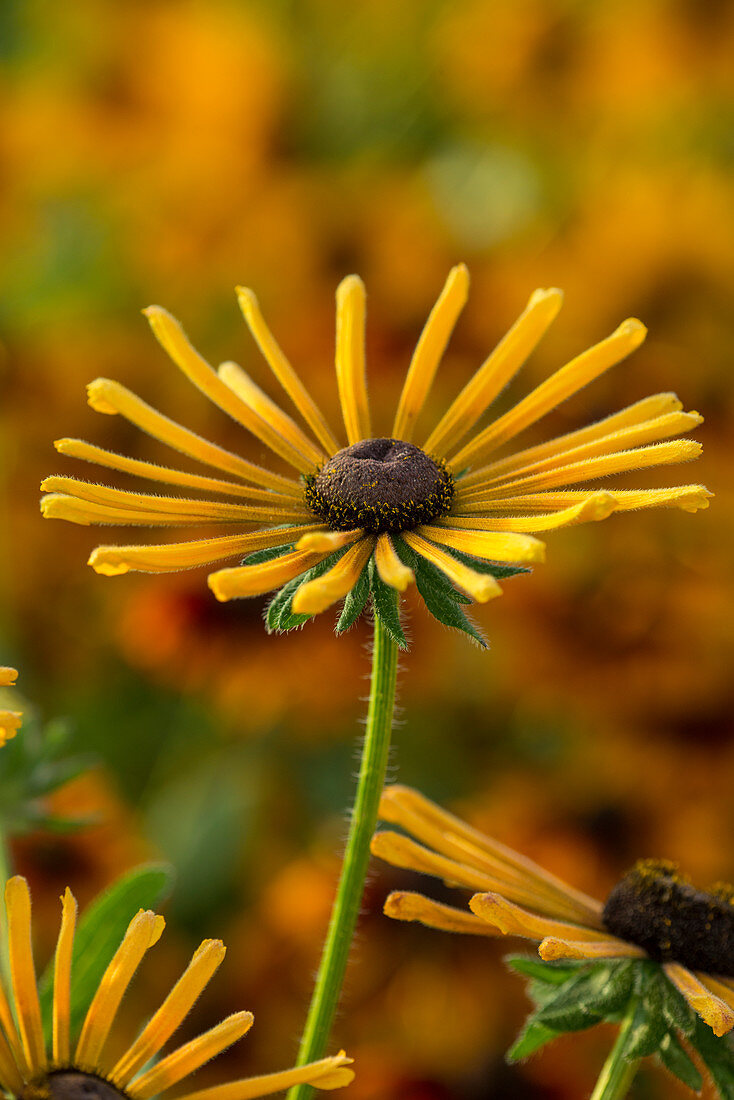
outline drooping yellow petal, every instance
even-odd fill
[[[306,582],[299,587],[293,598],[292,606],[295,613],[313,615],[325,610],[338,600],[347,595],[357,582],[374,548],[375,541],[373,537],[368,536],[363,538],[343,554],[333,567],[319,577]]]
[[[133,1100],[147,1100],[155,1095],[162,1094],[243,1037],[251,1028],[254,1018],[251,1012],[239,1012],[230,1016],[218,1025],[185,1044],[164,1058],[126,1088],[126,1094]]]
[[[384,903],[384,913],[391,918],[408,922],[418,922],[427,927],[452,932],[479,935],[496,938],[499,933],[487,923],[470,912],[440,903],[416,893],[401,891],[391,892]]]
[[[344,1087],[354,1079],[354,1073],[346,1067],[353,1061],[342,1051],[338,1055],[286,1071],[236,1081],[187,1094],[179,1100],[254,1100],[259,1097],[286,1090],[300,1084],[309,1084],[313,1087],[322,1090],[331,1090]]]
[[[615,509],[615,496],[607,492],[597,492],[586,497],[586,499],[559,511],[537,515],[501,517],[476,514],[469,517],[451,516],[435,521],[438,527],[453,529],[468,529],[484,531],[524,533],[546,531],[590,521],[597,521],[607,518]]]
[[[319,531],[319,524],[284,528],[279,528],[214,539],[206,539],[159,545],[101,546],[92,551],[87,563],[98,573],[107,576],[116,576],[132,571],[151,573],[166,573],[192,568],[236,556],[242,556],[257,550],[282,545],[298,539],[300,535]]]
[[[492,476],[514,472],[519,468],[582,445],[621,429],[682,410],[682,403],[674,393],[666,392],[645,398],[603,419],[575,431],[558,436],[544,443],[513,453],[463,477],[460,484],[468,486],[482,479],[482,475]]]
[[[4,1035],[0,1031],[0,1088],[17,1097],[25,1091],[25,1084],[15,1060],[13,1052]]]
[[[464,514],[481,504],[493,505],[494,499],[516,494],[523,494],[531,490],[546,489],[577,483],[628,471],[693,460],[701,453],[701,444],[691,440],[674,440],[666,443],[660,443],[577,462],[502,484],[495,488],[488,489],[481,495],[453,506],[456,514]]]
[[[272,335],[263,317],[255,294],[247,288],[237,286],[236,291],[241,309],[250,330],[269,366],[330,457],[339,449],[339,444],[330,429],[325,419]]]
[[[33,1077],[40,1074],[46,1066],[46,1054],[36,976],[31,945],[31,905],[30,892],[26,880],[20,876],[14,876],[6,882],[5,899],[8,927],[8,952],[14,1004],[26,1063]]]
[[[454,529],[447,526],[423,525],[416,529],[416,533],[432,541],[479,558],[503,562],[529,563],[545,561],[545,544],[532,536],[510,532]]]
[[[558,313],[562,303],[562,292],[555,288],[537,290],[532,294],[524,311],[452,404],[423,446],[423,450],[443,456],[471,430],[494,399],[514,376],[537,345]],[[451,464],[457,469],[461,469],[468,464]]]
[[[336,371],[340,402],[349,445],[371,437],[370,417],[366,381],[365,356],[365,289],[361,279],[355,275],[350,275],[341,282],[337,290],[336,361]]]
[[[105,450],[81,440],[65,438],[55,441],[54,445],[59,453],[146,479],[185,487],[206,492],[213,492],[286,506],[293,504],[293,496],[231,481],[206,477],[132,458]]]
[[[541,942],[538,948],[539,955],[546,961],[551,961],[568,958],[575,959],[589,959],[593,960],[605,958],[647,958],[646,953],[640,948],[610,935],[607,939],[591,942],[578,939],[561,939],[554,937],[548,937]]]
[[[378,536],[375,551],[375,565],[382,581],[386,584],[401,592],[405,591],[409,584],[414,583],[415,577],[412,570],[401,561],[396,552],[388,534],[383,533]]]
[[[180,452],[200,462],[259,485],[276,490],[287,495],[300,497],[303,493],[295,480],[273,472],[250,462],[206,440],[194,432],[183,427],[153,408],[118,382],[103,378],[98,378],[87,386],[88,402],[94,410],[107,415],[119,414],[150,436]]]
[[[479,918],[499,929],[504,935],[518,935],[528,939],[541,940],[550,937],[568,938],[585,942],[606,942],[609,938],[608,933],[591,928],[556,920],[515,904],[499,893],[476,893],[470,900],[469,905],[472,912]]]
[[[0,666],[0,687],[11,686],[15,684],[18,676],[17,670],[13,668],[5,666]]]
[[[346,531],[331,531],[327,529],[312,533],[307,533],[300,537],[296,543],[296,549],[330,553],[349,545],[364,535],[364,531],[360,528]]]
[[[498,487],[508,480],[520,479],[570,464],[601,456],[628,450],[643,445],[652,443],[688,432],[701,423],[703,419],[698,413],[674,412],[638,424],[634,424],[535,462],[521,466],[509,473],[504,472],[497,476],[491,475],[491,467],[487,467],[466,478],[472,477],[472,485],[464,485],[462,496],[468,499],[475,495],[480,495],[488,489]],[[485,475],[480,482],[480,473]]]
[[[608,490],[604,492],[614,499],[614,511],[624,511],[654,507],[677,507],[690,512],[707,508],[713,494],[703,486],[694,484],[662,489],[628,490]],[[585,489],[523,494],[494,498],[486,507],[492,511],[508,511],[517,512],[553,509],[563,510],[598,496],[599,491]]]
[[[129,1082],[143,1067],[148,1061],[159,1053],[172,1034],[176,1031],[223,960],[227,949],[220,940],[207,940],[202,943],[193,956],[186,970],[129,1050],[121,1057],[109,1075],[111,1083],[124,1090]]]
[[[456,470],[478,465],[495,449],[543,416],[628,355],[642,343],[646,334],[645,326],[637,319],[627,319],[609,337],[582,353],[542,383],[515,406],[477,435],[449,460]]]
[[[296,424],[250,377],[238,364],[228,361],[218,367],[217,374],[228,387],[260,418],[268,423],[296,450],[307,458],[314,467],[325,462],[326,454],[307,437]]]
[[[478,602],[485,602],[501,594],[501,589],[496,579],[490,575],[477,572],[461,562],[435,544],[414,531],[405,531],[401,536],[410,547],[438,568],[455,584]]]
[[[77,914],[77,902],[68,887],[61,899],[62,905],[62,916],[60,930],[54,960],[54,970],[52,1040],[53,1060],[56,1065],[67,1065],[70,1060],[71,980],[72,954]]]
[[[451,270],[441,294],[429,316],[413,355],[399,401],[392,432],[393,437],[408,442],[412,440],[415,423],[422,409],[454,327],[468,297],[469,274],[465,264],[459,264]]]
[[[205,396],[259,439],[274,452],[302,473],[309,472],[311,465],[308,459],[284,437],[266,420],[256,413],[231,390],[218,376],[211,366],[191,345],[177,320],[160,306],[150,306],[143,311],[158,341],[177,366]]]
[[[327,554],[323,552],[297,550],[270,561],[255,565],[234,567],[220,570],[209,575],[208,584],[217,599],[223,601],[235,598],[260,595],[281,586],[321,561]]]
[[[122,942],[115,953],[102,978],[85,1017],[74,1058],[76,1064],[94,1067],[104,1074],[108,1068],[102,1061],[102,1052],[122,999],[146,951],[156,943],[162,933],[165,921],[151,911],[141,911],[130,922]]]
[[[734,1026],[734,1010],[726,1003],[708,989],[702,980],[685,967],[675,962],[667,962],[662,965],[667,977],[678,990],[690,1006],[711,1028],[716,1036],[721,1036],[729,1032]]]
[[[206,522],[239,523],[281,523],[291,519],[313,519],[313,513],[295,503],[284,506],[275,504],[263,506],[165,496],[132,492],[68,477],[50,476],[41,483],[41,488],[50,495],[51,501],[58,494],[94,504],[100,504],[119,512],[122,523],[148,525],[159,522],[177,525]],[[42,503],[42,510],[47,516],[50,505],[48,497]],[[150,516],[160,516],[160,520],[150,520]]]

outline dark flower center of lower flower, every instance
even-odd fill
[[[359,442],[339,451],[314,474],[306,475],[306,503],[335,530],[362,528],[371,532],[398,532],[410,529],[444,515],[449,510],[454,494],[454,482],[450,472],[442,460],[430,457],[413,444],[390,438],[377,438]]]
[[[65,1068],[50,1072],[42,1078],[28,1084],[21,1095],[20,1100],[127,1100],[127,1095],[102,1077],[72,1068]]]
[[[676,865],[667,861],[643,860],[637,863],[611,891],[603,909],[603,923],[610,932],[622,939],[642,947],[656,961],[675,961],[691,969],[734,977],[734,888],[725,884],[717,884],[708,892],[698,890],[678,873]]]

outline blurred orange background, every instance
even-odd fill
[[[482,654],[407,601],[412,648],[403,659],[393,773],[590,892],[602,895],[638,855],[676,858],[699,883],[734,878],[732,545],[734,268],[734,6],[690,0],[504,0],[304,1],[104,0],[6,0],[0,11],[1,164],[0,479],[3,496],[0,659],[20,668],[22,690],[44,716],[70,715],[77,747],[95,752],[99,767],[56,797],[60,807],[98,811],[100,826],[72,837],[26,836],[15,847],[16,862],[35,888],[41,945],[53,945],[58,890],[67,881],[83,901],[139,858],[170,858],[179,872],[165,938],[130,999],[129,1020],[163,992],[198,936],[221,936],[231,946],[224,975],[197,1012],[201,1023],[242,1006],[255,1011],[254,1031],[228,1060],[237,1073],[267,1072],[293,1060],[333,892],[366,690],[368,624],[336,640],[329,613],[291,636],[267,637],[261,624],[265,600],[217,606],[200,571],[169,577],[101,579],[83,564],[100,532],[41,521],[37,483],[52,471],[90,477],[90,470],[54,455],[52,439],[74,435],[138,457],[156,457],[154,447],[118,418],[100,418],[86,407],[84,385],[98,375],[116,378],[177,420],[258,462],[266,457],[181,378],[151,337],[139,309],[154,301],[171,309],[209,360],[237,359],[267,386],[267,374],[235,306],[234,284],[253,286],[278,339],[321,405],[337,422],[333,361],[334,289],[345,273],[359,271],[368,288],[368,362],[375,419],[387,432],[413,346],[451,265],[466,261],[473,289],[429,402],[434,421],[540,285],[565,288],[565,308],[506,401],[516,398],[631,314],[649,325],[648,342],[629,360],[556,412],[529,443],[583,424],[658,390],[672,390],[703,416],[704,457],[694,466],[631,479],[634,486],[703,481],[717,496],[709,511],[629,514],[551,535],[547,565],[505,584],[505,596],[475,613],[493,648]],[[334,1040],[358,1060],[352,1100],[580,1099],[588,1094],[613,1037],[603,1029],[568,1039],[512,1071],[502,1061],[527,1007],[521,984],[500,962],[517,943],[494,945],[393,924],[380,915],[386,891],[418,879],[375,865]],[[669,1079],[650,1067],[639,1095],[678,1096]]]

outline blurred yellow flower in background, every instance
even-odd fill
[[[0,709],[0,747],[9,739],[14,737],[21,724],[22,712]],[[6,666],[0,666],[0,688],[14,685],[17,679],[17,670]]]

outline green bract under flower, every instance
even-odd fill
[[[223,527],[229,532],[185,542],[97,546],[88,562],[107,577],[135,570],[159,573],[233,560],[241,563],[210,572],[209,585],[219,601],[277,592],[267,621],[283,630],[344,600],[339,629],[370,601],[378,616],[386,615],[400,644],[399,595],[414,583],[433,616],[483,642],[461,605],[491,600],[502,592],[498,581],[544,559],[544,545],[537,535],[566,526],[603,519],[612,512],[669,505],[691,511],[707,506],[709,493],[699,484],[641,491],[593,485],[609,475],[692,459],[701,451],[698,443],[676,438],[702,421],[668,391],[644,398],[591,425],[516,450],[515,439],[640,346],[647,330],[636,318],[624,321],[612,334],[576,356],[499,417],[488,415],[492,403],[520,370],[557,315],[563,296],[556,287],[534,291],[520,317],[422,438],[417,432],[436,373],[468,294],[469,277],[465,265],[454,267],[416,345],[392,422],[368,402],[365,353],[366,292],[358,276],[344,278],[337,291],[336,378],[344,432],[334,431],[275,341],[250,290],[237,290],[244,317],[274,376],[296,410],[300,423],[285,411],[238,365],[228,361],[213,369],[191,345],[177,321],[160,306],[145,310],[157,339],[183,373],[212,402],[276,455],[285,472],[260,466],[174,422],[117,382],[99,378],[89,385],[89,403],[99,413],[122,416],[161,443],[215,471],[216,476],[133,459],[72,438],[56,441],[60,453],[136,477],[186,490],[186,495],[143,493],[63,476],[44,480],[43,514],[82,524],[173,527]]]

